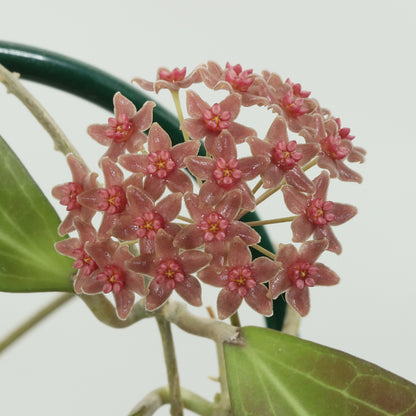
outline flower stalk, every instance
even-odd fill
[[[161,315],[157,315],[156,318],[159,329],[161,335],[167,372],[169,389],[170,394],[171,412],[171,416],[183,416],[183,405],[181,396],[179,376],[174,345],[170,323]]]

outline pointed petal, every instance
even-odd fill
[[[157,284],[154,278],[149,285],[149,292],[146,298],[146,309],[150,311],[154,310],[163,304],[167,300],[170,295],[172,290],[168,288],[165,284],[161,285]]]
[[[122,167],[132,172],[138,172],[147,173],[146,169],[148,164],[148,156],[143,154],[138,155],[134,154],[127,154],[120,156],[120,157],[118,161]]]
[[[269,290],[268,295],[271,299],[275,299],[283,293],[287,291],[292,285],[291,281],[289,279],[285,270],[281,270],[274,279],[272,279],[269,285]]]
[[[193,184],[190,176],[183,171],[178,169],[173,170],[168,176],[165,181],[166,185],[171,192],[179,192],[183,194],[187,192],[191,192],[193,189]]]
[[[182,194],[180,193],[174,193],[168,195],[157,203],[155,210],[158,213],[164,218],[165,222],[170,222],[174,220],[177,216],[181,210]]]
[[[190,156],[185,159],[185,163],[188,168],[193,175],[201,179],[206,180],[212,178],[212,173],[215,168],[215,162],[211,158],[199,156]]]
[[[307,204],[307,200],[308,200],[307,196],[302,193],[292,186],[288,185],[282,187],[282,191],[284,199],[286,205],[290,211],[297,215],[302,215],[305,211]]]
[[[116,306],[117,315],[118,315],[120,319],[126,319],[130,312],[134,302],[135,297],[133,293],[131,291],[127,290],[121,290],[118,294],[114,293],[114,295]]]
[[[307,240],[310,236],[318,227],[313,224],[303,215],[302,215],[295,218],[292,222],[291,227],[293,234],[293,240],[291,241],[298,242],[303,242]]]
[[[199,150],[201,143],[198,141],[190,141],[181,143],[174,146],[170,152],[173,160],[178,168],[182,168],[184,165],[184,159],[188,156],[196,156]]]
[[[169,151],[172,147],[172,143],[170,138],[167,132],[157,123],[153,123],[149,131],[148,140],[148,144],[149,152],[157,152],[163,150]]]
[[[230,291],[225,288],[220,291],[217,301],[217,310],[219,319],[223,320],[229,317],[237,311],[242,302],[242,298],[238,295],[237,291]]]
[[[202,306],[201,293],[201,286],[199,282],[195,277],[191,275],[187,275],[183,281],[176,284],[176,290],[179,295],[190,304],[194,306]]]
[[[241,205],[242,198],[241,191],[236,189],[227,193],[218,203],[215,208],[216,212],[222,216],[229,221],[233,221],[240,209]]]
[[[131,120],[134,124],[135,128],[140,131],[144,131],[148,129],[151,125],[153,120],[153,108],[155,107],[155,103],[151,101],[146,101],[140,110],[133,116]]]
[[[292,286],[291,289],[286,292],[286,299],[289,304],[303,317],[307,315],[310,309],[310,305],[309,288],[305,287],[301,290],[298,289]]]
[[[273,145],[276,145],[278,141],[282,140],[286,143],[288,142],[287,127],[287,126],[286,122],[284,118],[280,116],[277,116],[272,123],[266,135],[266,141]]]
[[[202,246],[204,243],[203,233],[196,224],[191,224],[186,226],[179,231],[175,236],[174,245],[181,248],[186,249],[193,249]]]
[[[260,284],[251,289],[246,295],[245,299],[248,305],[256,311],[265,316],[269,316],[273,315],[273,304],[272,300],[267,295],[268,289],[264,286]]]
[[[253,275],[257,283],[263,283],[269,281],[275,277],[281,268],[281,264],[263,256],[257,258],[253,261],[252,266]]]
[[[228,261],[230,267],[243,266],[247,265],[251,263],[251,254],[249,249],[246,243],[239,237],[236,237],[231,240],[229,248]]]
[[[136,108],[134,104],[128,99],[119,92],[118,92],[113,96],[114,109],[115,119],[116,117],[117,119],[120,114],[126,114],[129,119],[131,119],[136,113]]]
[[[335,216],[335,219],[329,224],[332,226],[339,225],[344,223],[353,217],[357,214],[357,208],[351,205],[347,204],[334,203],[334,205],[331,211]]]
[[[316,261],[323,252],[327,249],[328,245],[328,240],[324,239],[319,240],[313,240],[305,242],[301,247],[299,253],[299,258],[312,264]]]
[[[205,266],[209,263],[211,259],[210,255],[202,251],[198,250],[187,250],[180,254],[179,259],[180,257],[183,269],[186,274],[190,274],[196,272]]]
[[[312,181],[306,176],[304,172],[299,166],[300,165],[296,165],[286,173],[286,180],[289,185],[291,185],[300,191],[305,192],[311,194],[315,191],[315,187]]]

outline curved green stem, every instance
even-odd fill
[[[31,329],[42,320],[74,297],[73,293],[66,293],[61,295],[50,303],[45,306],[14,330],[0,342],[0,354],[14,342]]]

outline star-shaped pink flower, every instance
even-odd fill
[[[264,141],[254,137],[247,138],[247,141],[250,146],[253,155],[260,155],[267,156],[270,162],[266,168],[261,174],[264,188],[272,188],[276,187],[285,179],[287,183],[304,192],[313,192],[314,188],[312,183],[303,171],[301,167],[310,161],[316,155],[319,150],[319,146],[313,143],[309,144],[299,144],[293,140],[289,141],[287,131],[287,125],[283,117],[276,117],[268,131]]]
[[[268,159],[264,156],[254,156],[237,159],[237,151],[236,144],[232,135],[227,131],[223,131],[217,139],[214,146],[209,151],[213,157],[193,156],[186,158],[186,164],[191,173],[201,179],[206,181],[200,191],[200,196],[202,200],[206,200],[211,195],[217,195],[218,201],[227,192],[233,189],[239,189],[242,194],[242,203],[241,208],[246,209],[251,211],[255,209],[255,197],[246,183],[246,181],[253,179],[263,171],[267,165]]]
[[[247,70],[243,70],[240,64],[232,65],[227,62],[225,69],[213,61],[208,62],[206,67],[201,68],[200,72],[205,85],[214,90],[225,89],[232,93],[237,93],[241,96],[242,106],[263,105],[268,105],[269,101],[259,91],[263,90],[265,86],[264,81],[261,76],[254,74],[252,69]]]
[[[268,290],[263,283],[267,282],[275,277],[280,267],[279,263],[265,257],[260,257],[252,261],[251,254],[247,244],[239,237],[234,237],[230,243],[227,259],[223,264],[215,263],[200,271],[198,274],[199,279],[206,283],[214,286],[223,288],[220,292],[217,301],[217,305],[218,315],[220,319],[225,319],[235,313],[241,304],[243,299],[255,310],[263,315],[268,316],[272,315],[273,311],[272,301],[267,295]]]
[[[234,122],[240,111],[241,103],[241,97],[237,94],[231,94],[222,101],[211,106],[201,99],[199,95],[192,91],[187,91],[187,108],[190,118],[185,119],[180,127],[187,132],[192,139],[198,140],[205,139],[205,146],[208,152],[211,153],[215,140],[223,131],[228,130],[234,138],[237,144],[243,143],[247,137],[256,134],[254,130],[238,123]]]
[[[346,204],[335,203],[331,201],[327,201],[327,191],[330,179],[327,172],[323,171],[320,175],[313,180],[315,187],[315,192],[312,194],[306,194],[302,193],[290,185],[284,186],[282,190],[285,202],[290,211],[298,215],[293,221],[291,225],[294,242],[305,242],[313,233],[313,238],[317,240],[326,238],[329,243],[327,250],[340,254],[342,250],[341,245],[330,227],[342,224],[349,220],[357,213],[357,209],[353,206]]]
[[[172,192],[178,192],[185,193],[193,190],[193,185],[189,175],[182,170],[184,166],[184,159],[188,156],[197,154],[200,146],[200,142],[190,141],[173,146],[169,135],[161,128],[159,124],[155,123],[150,128],[148,139],[148,154],[130,155],[122,155],[119,160],[120,164],[129,171],[143,173],[146,177],[144,183],[144,189],[155,201],[164,193],[166,187]]]
[[[82,192],[97,188],[96,182],[98,174],[94,173],[90,173],[86,165],[80,161],[73,155],[70,154],[67,157],[67,162],[70,168],[72,175],[72,182],[69,182],[62,185],[55,186],[52,190],[52,195],[56,198],[60,200],[60,204],[67,206],[68,214],[58,228],[58,233],[62,236],[70,232],[76,230],[73,221],[76,217],[80,217],[83,221],[88,222],[92,219],[96,211],[94,208],[89,208],[81,205],[79,201],[78,197]]]
[[[153,310],[161,306],[168,298],[174,289],[185,300],[193,306],[201,306],[201,286],[199,282],[192,274],[196,272],[208,264],[211,258],[210,255],[199,250],[187,250],[180,253],[178,248],[173,246],[173,237],[161,228],[156,234],[155,243],[155,253],[153,257],[146,254],[142,254],[131,261],[129,267],[134,271],[148,275],[153,278],[149,286],[149,293],[146,297],[146,309]]]
[[[270,100],[270,108],[275,112],[285,117],[286,120],[291,131],[298,132],[304,127],[305,123],[307,123],[313,112],[318,111],[319,105],[317,101],[308,97],[310,93],[302,90],[300,84],[295,84],[288,79],[284,83],[278,74],[263,71],[263,75],[268,87],[267,95]]]
[[[112,292],[115,298],[117,314],[122,319],[126,319],[134,303],[135,293],[144,296],[148,293],[144,283],[143,276],[134,272],[126,267],[125,263],[133,258],[127,246],[122,246],[117,242],[110,239],[99,242],[90,242],[85,245],[85,250],[98,265],[98,269],[86,280],[82,283],[82,291],[87,294],[94,294],[102,292],[106,294]]]
[[[95,242],[97,237],[95,228],[90,224],[83,221],[78,217],[74,219],[74,225],[80,238],[70,238],[60,241],[55,244],[55,249],[61,254],[71,258],[76,259],[72,267],[79,270],[75,276],[74,287],[75,292],[79,294],[83,292],[81,289],[84,282],[98,267],[95,262],[85,250],[85,244],[88,242]]]
[[[176,193],[170,194],[160,200],[157,204],[152,200],[148,194],[141,189],[132,186],[128,186],[126,194],[127,194],[128,206],[125,213],[119,219],[117,223],[112,230],[112,235],[121,240],[128,241],[139,240],[140,249],[140,253],[150,253],[154,251],[154,242],[156,234],[159,229],[165,229],[170,235],[175,235],[181,228],[179,225],[172,222],[178,215],[181,209],[182,193]]]
[[[157,93],[162,89],[168,89],[172,91],[177,91],[182,88],[187,88],[192,84],[201,82],[200,69],[202,67],[198,67],[187,76],[186,75],[186,68],[175,68],[171,71],[163,67],[158,69],[157,74],[157,80],[153,82],[148,81],[141,78],[134,78],[132,81],[137,83],[142,89],[149,91],[154,91]]]
[[[97,188],[86,191],[79,195],[78,199],[80,204],[85,207],[98,211],[104,212],[98,234],[100,240],[109,237],[108,233],[117,222],[121,215],[125,210],[127,205],[126,190],[129,185],[133,185],[137,187],[142,187],[142,175],[138,174],[132,175],[124,181],[124,175],[121,169],[109,158],[105,157],[101,161],[105,182],[105,188]]]
[[[138,112],[134,104],[119,92],[114,95],[114,117],[109,118],[107,124],[94,124],[88,127],[88,134],[95,140],[101,144],[109,147],[104,157],[108,156],[112,160],[116,162],[119,155],[123,154],[127,150],[131,153],[136,153],[143,148],[143,145],[146,141],[146,135],[142,132],[149,128],[153,119],[153,112],[154,102],[147,101]]]
[[[302,316],[307,315],[310,309],[309,287],[317,285],[329,286],[338,283],[339,279],[338,275],[322,263],[315,263],[319,256],[327,249],[328,242],[325,238],[321,240],[313,240],[305,242],[300,248],[299,252],[293,244],[281,244],[278,252],[276,256],[276,261],[281,262],[283,268],[270,282],[268,295],[273,299],[285,292],[286,301]]]
[[[336,177],[343,181],[362,183],[362,176],[345,165],[345,161],[356,162],[362,163],[366,153],[364,149],[352,145],[349,133],[349,129],[339,129],[340,124],[339,119],[330,118],[326,120],[319,114],[315,114],[313,118],[312,128],[308,127],[304,129],[299,133],[304,137],[307,143],[316,143],[320,145],[320,150],[317,162],[318,166],[329,171],[331,177]]]
[[[247,245],[255,244],[260,241],[260,236],[254,229],[242,222],[235,219],[241,207],[241,190],[235,189],[227,193],[215,204],[211,203],[217,199],[216,194],[208,195],[207,200],[202,200],[198,195],[191,193],[186,194],[184,199],[190,215],[194,223],[186,226],[175,236],[174,244],[180,248],[191,249],[205,245],[205,251],[213,255],[214,259],[225,254],[226,248],[226,243],[236,236],[240,236]]]

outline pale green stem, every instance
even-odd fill
[[[71,153],[84,163],[80,155],[66,136],[49,114],[35,98],[30,93],[19,80],[19,74],[9,72],[4,66],[0,65],[0,81],[7,87],[7,92],[15,95],[27,108],[50,135],[55,145],[55,150],[62,152],[65,155]]]
[[[71,293],[66,293],[61,295],[50,303],[45,306],[14,330],[0,342],[0,353],[2,352],[14,342],[31,329],[42,320],[63,305],[75,296]]]
[[[153,391],[144,397],[129,414],[128,416],[152,416],[162,406],[171,402],[169,389],[166,387],[162,387]],[[185,408],[201,416],[212,416],[213,404],[200,396],[186,389],[181,388],[181,394],[183,401],[184,408]]]
[[[293,221],[296,217],[297,216],[292,216],[288,217],[284,217],[275,219],[266,220],[262,220],[256,221],[246,222],[246,225],[253,226],[258,226],[272,224],[280,223],[289,222]]]
[[[185,222],[191,223],[195,223],[194,222],[193,220],[183,216],[179,215],[176,218]]]
[[[180,102],[179,93],[178,91],[172,91],[171,89],[171,95],[172,95],[176,110],[180,124],[182,124],[182,123],[184,119],[182,110]],[[182,130],[185,142],[190,140],[188,135],[186,131]]]
[[[303,171],[305,171],[316,165],[317,163],[318,158],[316,158],[312,160],[307,164],[302,167]]]
[[[260,179],[257,184],[253,187],[252,191],[253,195],[258,191],[263,184],[263,180],[261,179]]]
[[[251,247],[261,252],[261,253],[274,260],[275,258],[275,254],[266,249],[261,246],[257,244],[255,244],[251,246]]]
[[[167,372],[169,389],[170,394],[171,412],[171,416],[183,416],[183,405],[181,395],[179,377],[174,344],[170,324],[162,315],[157,315],[156,318],[161,336]]]
[[[258,205],[276,192],[282,188],[282,186],[286,184],[286,181],[283,181],[278,187],[272,188],[264,192],[260,197],[256,199],[255,203]]]

